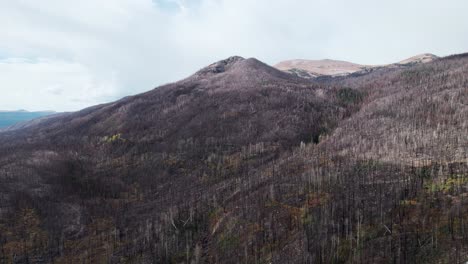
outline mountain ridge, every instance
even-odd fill
[[[363,65],[345,61],[328,59],[318,60],[306,60],[304,59],[288,60],[280,62],[274,65],[274,67],[283,71],[291,73],[300,77],[307,78],[309,79],[324,76],[343,76],[355,73],[366,72],[379,68],[386,67],[396,67],[407,66],[411,64],[426,63],[440,58],[435,55],[428,53],[417,55],[401,61],[394,63],[383,65]]]
[[[421,64],[413,64],[402,67],[383,67],[367,72],[328,79],[304,79],[275,69],[257,60],[232,57],[212,64],[183,80],[113,102],[50,118],[22,129],[0,133],[0,261],[39,263],[49,262],[210,263],[266,262],[277,263],[415,262],[452,263],[462,262],[468,252],[467,227],[468,162],[466,158],[466,122],[461,121],[467,114],[468,56],[459,55]]]

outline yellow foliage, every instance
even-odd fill
[[[126,140],[122,138],[122,134],[120,133],[117,134],[109,136],[105,136],[103,139],[105,142],[110,143],[121,141],[125,141]]]
[[[458,187],[468,184],[468,176],[466,175],[453,175],[453,176],[439,182],[433,181],[426,184],[425,185],[426,190],[433,193],[438,192],[448,193]]]

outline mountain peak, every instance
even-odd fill
[[[269,77],[278,78],[291,79],[291,75],[270,66],[254,58],[250,58],[246,59],[239,56],[233,56],[214,63],[200,70],[186,80],[191,80],[214,79],[218,80],[238,82],[243,81],[250,83],[256,82],[261,76],[271,78]]]
[[[238,56],[232,56],[228,58],[214,63],[200,70],[196,73],[195,72],[195,76],[204,76],[218,74],[226,71],[235,64],[241,61],[242,61],[246,60],[242,57]]]
[[[406,64],[421,63],[425,63],[430,62],[434,60],[439,58],[439,57],[433,54],[429,53],[423,53],[409,58],[399,62],[398,64]]]

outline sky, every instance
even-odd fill
[[[85,0],[75,1],[53,0],[0,0],[0,110],[26,109],[32,111],[42,110],[73,111],[150,90],[160,85],[185,78],[204,66],[233,55],[256,58],[272,65],[286,59],[340,59],[362,64],[382,64],[395,62],[422,53],[432,53],[440,56],[468,52],[468,0],[384,0],[380,1],[370,0]]]

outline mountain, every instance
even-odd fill
[[[232,57],[207,66],[186,79],[111,103],[52,117],[14,131],[0,133],[0,260],[7,263],[105,263],[345,263],[349,262],[366,263],[458,263],[468,260],[468,205],[466,199],[468,194],[467,125],[464,120],[467,115],[468,54],[460,54],[422,64],[411,63],[405,67],[380,67],[372,71],[332,78],[305,79],[281,71],[252,58]]]
[[[281,62],[275,65],[274,67],[280,70],[301,73],[303,70],[306,73],[310,74],[310,78],[316,77],[324,75],[346,75],[355,72],[363,70],[367,67],[366,66],[344,61],[341,61],[325,59],[326,60],[290,60]]]
[[[432,54],[426,53],[425,54],[421,54],[416,56],[414,56],[405,60],[398,62],[398,64],[414,64],[431,62],[432,61],[438,59],[438,57]]]
[[[411,64],[426,63],[437,59],[438,57],[432,54],[421,54],[399,62],[397,63],[386,65],[362,65],[344,61],[332,60],[328,59],[322,60],[291,60],[283,61],[275,65],[274,67],[280,70],[288,72],[300,77],[309,79],[324,76],[343,76],[360,72],[366,72],[383,67],[398,67],[407,66]]]
[[[19,110],[17,111],[0,111],[0,129],[3,128],[19,123],[31,120],[37,118],[53,114],[55,113],[51,111],[29,112],[25,110]]]

